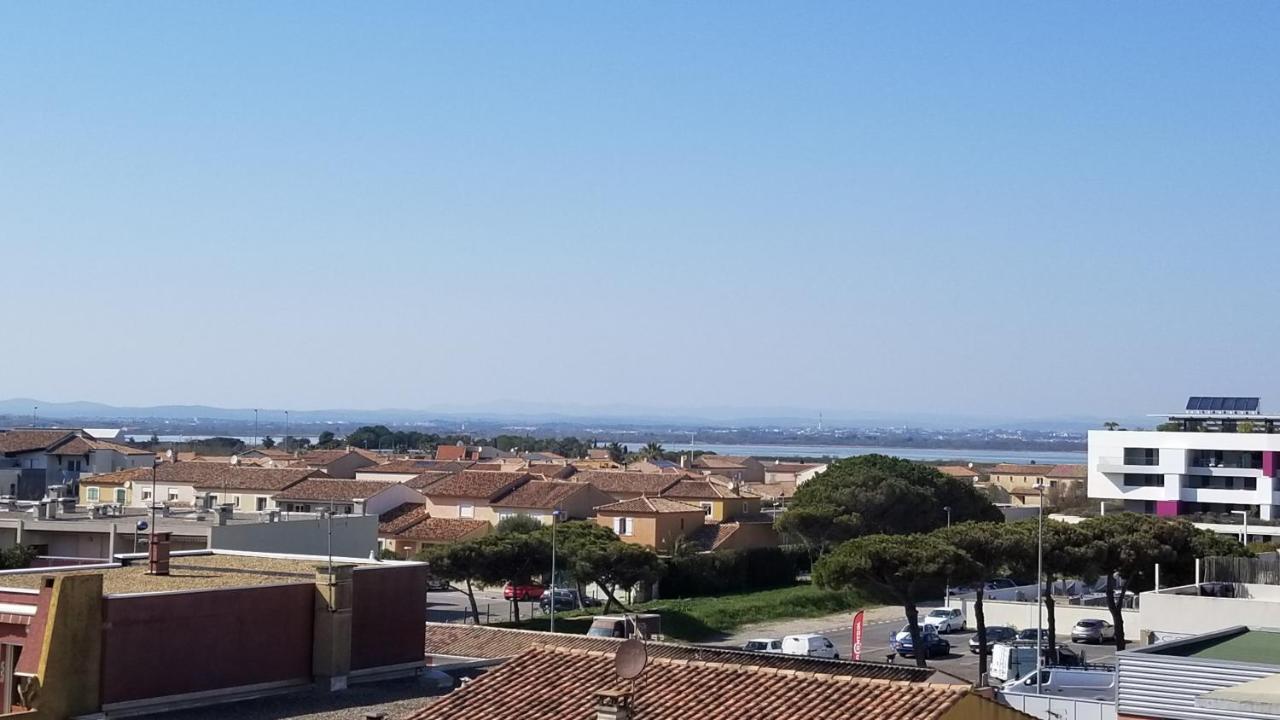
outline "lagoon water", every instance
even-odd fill
[[[1086,463],[1087,453],[1083,451],[1020,451],[1006,450],[939,448],[913,448],[846,446],[796,445],[745,445],[696,443],[694,444],[663,444],[664,449],[670,451],[686,451],[691,450],[708,451],[723,455],[743,455],[769,457],[811,457],[818,458],[826,456],[840,458],[877,453],[913,460],[931,461],[946,460],[962,460],[980,463],[993,463],[1006,462],[1051,464]],[[635,451],[643,447],[644,443],[627,443],[628,450]]]

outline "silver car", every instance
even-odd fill
[[[1075,624],[1071,632],[1071,639],[1073,643],[1101,643],[1115,640],[1115,630],[1111,623],[1100,619],[1082,619]]]

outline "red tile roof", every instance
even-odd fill
[[[342,501],[349,502],[358,499],[368,499],[395,486],[394,482],[370,480],[333,479],[313,477],[299,482],[272,496],[277,500],[328,501]]]
[[[693,464],[696,467],[711,469],[741,469],[745,468],[750,458],[746,457],[709,454],[703,454],[694,459]]]
[[[436,447],[435,456],[436,460],[445,461],[453,461],[465,459],[467,449],[465,446],[453,445],[440,445]]]
[[[455,474],[457,471],[425,471],[409,479],[401,481],[406,485],[417,490],[422,490],[438,481]]]
[[[660,497],[638,497],[596,507],[597,513],[620,514],[666,514],[671,513],[694,512],[704,516],[705,512],[701,507]]]
[[[470,519],[428,517],[396,534],[397,538],[427,542],[443,543],[454,542],[485,533],[492,526],[487,521]]]
[[[75,432],[67,429],[14,429],[0,433],[0,454],[18,453],[42,450],[50,447]]]
[[[379,517],[379,534],[395,535],[424,520],[429,516],[424,503],[405,503],[383,513]]]
[[[431,484],[423,492],[429,496],[495,499],[533,478],[529,474],[522,472],[509,472],[464,470]]]
[[[954,478],[969,480],[982,475],[982,473],[973,468],[962,466],[947,465],[949,466],[937,466],[937,471]]]
[[[572,477],[572,481],[589,483],[602,492],[615,494],[632,493],[648,495],[658,495],[681,479],[683,475],[648,473],[626,471],[586,470],[577,473]]]
[[[577,471],[577,467],[570,465],[563,465],[547,463],[529,463],[524,470],[532,474],[541,475],[549,479],[566,479],[572,477]]]
[[[465,469],[474,463],[428,460],[396,460],[381,465],[358,468],[355,472],[364,473],[380,473],[413,474],[430,471],[443,471],[454,472]]]
[[[1081,464],[1060,464],[1054,466],[1046,475],[1046,477],[1062,479],[1087,479],[1088,475],[1088,470],[1087,465]]]
[[[793,671],[910,682],[923,682],[940,677],[949,680],[949,676],[943,675],[930,668],[919,668],[911,664],[889,664],[877,662],[832,660],[803,656],[754,653],[730,648],[710,647],[681,643],[652,641],[645,643],[648,657],[764,666]],[[537,644],[552,645],[566,648],[614,653],[622,640],[583,635],[446,623],[427,622],[426,627],[426,654],[476,659],[503,659],[516,656]]]
[[[225,487],[229,490],[247,491],[278,492],[321,471],[304,468],[264,468],[205,462],[180,462],[176,463],[161,463],[156,466],[157,481],[161,483],[191,486],[198,490],[221,490]],[[92,476],[86,479],[97,485],[120,485],[128,480],[151,479],[151,467],[119,471],[112,473]]]
[[[687,478],[681,480],[661,493],[662,496],[679,499],[696,499],[701,500],[735,498],[754,496],[750,491],[740,492],[735,492],[732,487],[712,479],[697,479]]]
[[[501,498],[490,503],[494,507],[543,509],[552,510],[561,506],[571,495],[588,490],[588,486],[582,483],[546,480],[532,480],[521,485]]]
[[[1054,466],[1037,464],[1024,464],[1002,463],[997,465],[991,470],[991,474],[1018,475],[1041,476],[1045,475]]]
[[[963,686],[888,681],[778,669],[751,664],[655,657],[649,660],[637,682],[632,705],[635,718],[646,720],[741,720],[745,715],[757,720],[828,720],[832,718],[857,718],[861,720],[923,720],[940,718],[962,701],[991,704],[992,712],[1000,707]],[[410,720],[506,720],[525,717],[585,719],[595,717],[595,692],[623,686],[616,675],[614,653],[538,645],[412,714]],[[974,715],[996,716],[976,708]]]

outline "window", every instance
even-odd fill
[[[255,507],[257,511],[265,511],[267,507],[267,498],[263,497],[258,497],[255,501]]]
[[[615,517],[613,520],[613,528],[615,533],[619,536],[632,536],[634,530],[632,518],[624,517]]]
[[[1123,485],[1126,487],[1156,487],[1164,485],[1164,476],[1155,474],[1126,473],[1123,478]]]
[[[241,496],[236,495],[231,497],[232,506],[238,508],[240,505]]]
[[[474,518],[474,505],[470,503],[459,503],[459,518]]]
[[[1159,464],[1159,449],[1153,448],[1125,448],[1124,453],[1124,465],[1131,465],[1154,466]]]
[[[500,511],[497,516],[499,521],[505,520],[509,518],[514,517],[516,513],[509,511]]]
[[[115,497],[115,502],[120,503],[126,503],[126,490],[123,488],[117,488],[114,493]]]
[[[700,502],[699,505],[703,510],[706,517],[711,517],[713,510],[713,504],[709,502]]]
[[[179,491],[175,488],[170,488],[167,494],[168,500],[172,502],[179,500]]]
[[[144,489],[142,492],[142,500],[147,501],[152,500],[152,494],[150,490]]]
[[[99,494],[100,492],[98,487],[87,487],[86,490],[86,497],[89,502],[99,502]]]

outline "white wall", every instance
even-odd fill
[[[365,514],[377,516],[406,503],[425,504],[425,497],[420,492],[403,484],[391,483],[386,490],[380,492],[374,496],[366,499]]]
[[[1242,625],[1273,628],[1280,625],[1280,596],[1272,599],[1220,598],[1176,594],[1165,591],[1142,593],[1139,625],[1143,631],[1172,636],[1200,634]],[[1261,589],[1256,592],[1264,596],[1276,596],[1280,589]]]
[[[334,516],[331,520],[316,518],[312,519],[226,525],[211,527],[210,547],[216,549],[315,555],[327,555],[330,526],[332,530],[332,553],[337,556],[363,558],[378,550],[377,534],[378,518],[374,515]]]

